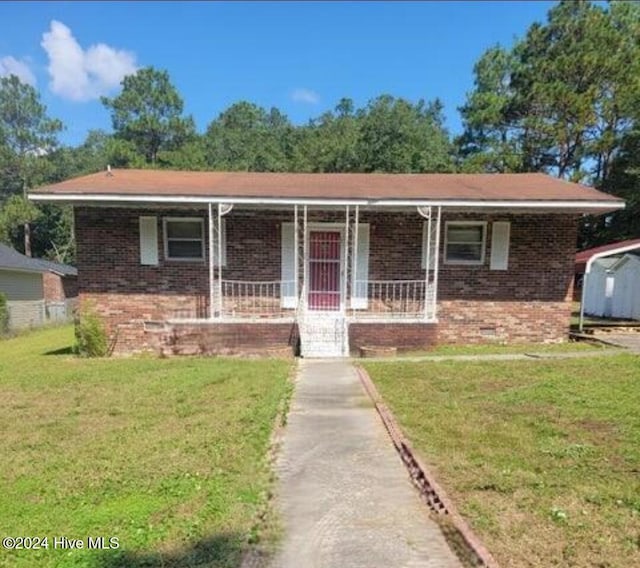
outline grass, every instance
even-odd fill
[[[577,341],[551,344],[489,344],[467,345],[439,345],[429,350],[420,350],[404,352],[400,355],[406,357],[433,356],[483,355],[494,354],[502,354],[537,353],[541,354],[550,353],[570,353],[584,351],[590,351],[609,348],[609,346],[597,342]]]
[[[276,415],[288,397],[290,362],[279,360],[254,360],[188,358],[165,360],[151,358],[82,360],[69,354],[74,335],[70,326],[43,330],[0,342],[0,440],[3,458],[0,462],[2,536],[49,537],[49,550],[0,551],[0,566],[114,568],[118,566],[237,566],[250,541],[260,538],[257,517],[264,509],[272,477],[266,456]],[[106,551],[52,549],[55,536],[85,540],[90,536],[118,537],[120,548]]]
[[[640,357],[626,354],[597,358],[548,361],[388,363],[368,363],[366,368],[417,450],[502,567],[640,567]]]

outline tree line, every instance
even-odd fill
[[[545,23],[536,23],[510,48],[494,45],[481,56],[474,67],[474,85],[460,109],[464,132],[455,138],[446,130],[442,104],[440,100],[414,102],[384,93],[358,108],[350,98],[339,99],[334,109],[298,126],[277,108],[266,109],[245,100],[231,105],[199,132],[192,117],[184,113],[184,101],[166,71],[148,67],[124,78],[120,95],[101,100],[111,116],[113,132],[91,130],[83,143],[71,148],[58,142],[63,123],[49,116],[36,90],[14,76],[0,78],[0,239],[34,255],[73,262],[72,217],[70,207],[32,204],[24,198],[30,188],[111,167],[204,170],[293,172],[378,172],[401,173],[442,172],[545,172],[566,179],[585,183],[627,199],[627,209],[610,215],[583,218],[578,246],[583,247],[640,235],[640,5],[614,1],[605,6],[582,0],[558,2],[549,12]]]

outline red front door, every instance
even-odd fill
[[[310,231],[309,241],[309,310],[338,310],[340,306],[340,232],[334,231]]]

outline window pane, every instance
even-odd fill
[[[168,256],[171,258],[202,258],[202,241],[175,241],[169,240],[167,244],[168,246]]]
[[[483,226],[449,226],[447,238],[449,242],[464,243],[482,243]]]
[[[450,242],[447,246],[447,261],[468,261],[480,262],[482,255],[482,244],[451,244]]]
[[[167,236],[170,238],[183,238],[200,239],[202,235],[201,230],[202,224],[198,221],[167,221]]]

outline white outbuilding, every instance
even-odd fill
[[[626,254],[613,266],[614,286],[611,304],[611,316],[615,318],[640,320],[640,257],[634,254]]]
[[[576,275],[582,274],[582,293],[579,329],[583,329],[584,314],[601,317],[612,317],[618,319],[627,319],[640,320],[640,238],[611,244],[581,252],[576,255]]]
[[[615,277],[612,269],[618,262],[620,258],[610,257],[606,257],[595,260],[592,264],[584,292],[584,313],[588,315],[600,317],[612,317],[612,308],[615,283]]]

